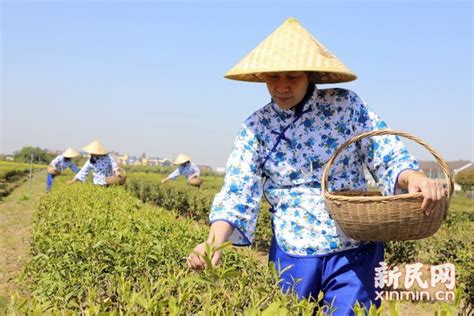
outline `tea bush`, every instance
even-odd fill
[[[29,173],[30,169],[30,164],[23,163],[13,162],[0,161],[0,201],[6,196],[10,194],[13,189],[14,189],[22,182],[26,179]],[[46,168],[46,165],[36,165],[35,163],[32,167],[34,171]]]
[[[391,265],[419,262],[426,264],[454,263],[456,267],[458,284],[464,289],[464,296],[467,303],[473,304],[474,288],[474,267],[472,257],[474,253],[472,231],[474,231],[474,217],[473,200],[462,194],[457,194],[452,198],[449,214],[446,221],[435,235],[427,239],[415,241],[393,242],[386,243],[385,261]],[[153,203],[167,209],[174,209],[180,214],[207,223],[209,210],[214,196],[220,189],[223,182],[222,178],[211,177],[205,178],[203,186],[199,189],[189,186],[182,180],[160,184],[162,177],[140,174],[131,174],[128,189],[135,194],[143,201]],[[269,205],[263,200],[254,245],[255,249],[267,251],[272,234]]]
[[[178,166],[177,165],[161,166],[154,166],[134,165],[126,165],[122,167],[128,172],[133,173],[145,173],[156,174],[167,175],[174,171]],[[203,176],[212,176],[219,177],[223,177],[211,170],[200,170],[200,175]]]
[[[86,183],[70,186],[58,185],[40,201],[35,219],[31,248],[31,260],[24,269],[22,280],[30,288],[32,299],[14,298],[12,310],[28,314],[37,313],[96,314],[100,313],[129,314],[236,315],[275,314],[311,314],[314,304],[307,301],[298,301],[294,295],[283,295],[276,284],[277,275],[264,264],[260,263],[249,249],[226,249],[220,267],[208,269],[202,273],[195,273],[186,268],[186,258],[195,245],[204,240],[208,228],[189,219],[181,218],[175,213],[144,204],[121,188],[101,188]]]
[[[126,188],[133,193],[143,201],[151,203],[169,210],[176,210],[180,215],[188,217],[203,223],[208,223],[210,208],[215,195],[219,192],[223,184],[223,177],[203,177],[203,183],[200,189],[186,184],[185,179],[183,178],[163,184],[160,182],[163,176],[139,173],[131,173],[127,182]],[[267,251],[269,248],[272,235],[271,226],[271,218],[269,210],[270,205],[263,199],[257,226],[254,243],[252,247],[256,250]]]

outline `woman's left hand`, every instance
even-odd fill
[[[446,191],[441,183],[437,180],[431,179],[420,173],[416,172],[412,172],[406,176],[406,180],[408,191],[409,193],[413,193],[420,192],[423,194],[423,201],[421,207],[425,214],[425,215],[429,215],[433,213],[440,207],[442,207],[443,203],[446,198]]]

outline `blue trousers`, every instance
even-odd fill
[[[53,182],[55,176],[51,174],[48,173],[47,175],[46,182],[46,190],[48,193],[51,189],[53,184]]]
[[[380,306],[380,301],[376,301],[374,277],[375,273],[374,269],[383,258],[383,243],[369,243],[358,248],[316,257],[301,257],[291,256],[283,252],[273,237],[269,255],[269,260],[275,263],[276,270],[280,271],[290,266],[290,268],[282,273],[280,286],[285,293],[293,289],[300,298],[312,298],[317,299],[320,291],[324,294],[323,304],[326,311],[333,315],[354,315],[352,308],[357,301],[368,309],[371,303]],[[326,309],[332,305],[331,310]]]

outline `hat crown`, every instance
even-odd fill
[[[184,154],[178,154],[178,155],[174,161],[172,162],[175,164],[181,164],[191,160],[191,156]]]
[[[104,155],[108,153],[104,147],[98,140],[94,140],[94,141],[83,147],[83,150],[90,154],[100,155]]]
[[[353,80],[357,78],[338,58],[327,49],[314,37],[294,18],[290,17],[227,73],[225,77],[231,79],[249,81],[262,82],[263,80],[259,74],[267,72],[300,71],[308,71],[317,73],[313,79],[315,83],[329,83],[349,81]]]
[[[70,158],[76,157],[80,155],[79,152],[74,149],[69,147],[69,148],[66,149],[62,154],[63,157]]]

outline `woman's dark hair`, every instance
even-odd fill
[[[308,71],[306,72],[308,79],[308,80],[310,83],[314,83],[316,81],[317,77],[317,73],[312,71]]]

